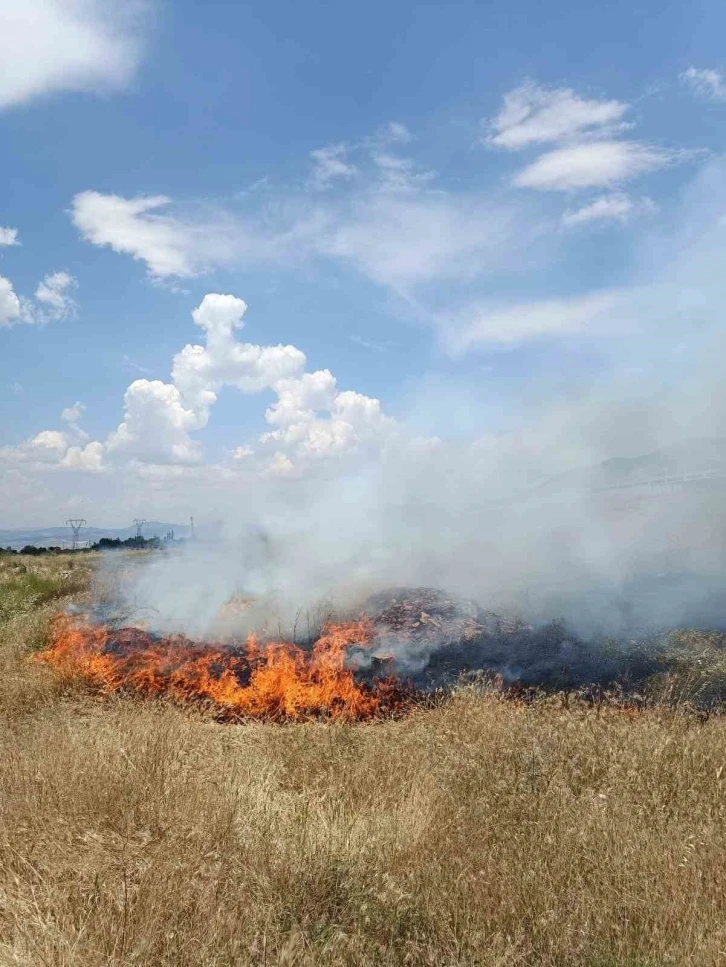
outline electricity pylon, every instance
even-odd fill
[[[72,550],[77,550],[81,528],[86,524],[86,519],[68,519],[65,526],[69,526],[72,530]]]

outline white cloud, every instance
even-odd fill
[[[368,277],[401,293],[415,286],[446,279],[465,278],[485,273],[502,264],[516,247],[521,252],[530,240],[530,229],[518,211],[484,196],[422,190],[397,194],[373,192],[356,199],[350,208],[317,242],[318,250],[323,254],[352,264]]]
[[[0,226],[0,247],[11,246],[15,246],[20,244],[18,237],[18,230],[13,228],[5,227]]]
[[[200,215],[196,212],[187,217],[170,214],[160,214],[157,210],[172,204],[166,196],[143,196],[132,198],[103,194],[91,190],[79,193],[74,197],[71,211],[73,223],[86,241],[99,246],[108,246],[114,251],[144,261],[152,278],[193,277],[223,266],[298,258],[311,253],[312,241],[322,231],[324,216],[314,209],[300,219],[298,208],[291,216],[283,211],[277,220],[265,213],[257,220],[247,222],[221,211]]]
[[[425,187],[436,176],[433,171],[419,170],[414,162],[410,159],[394,155],[387,151],[378,149],[372,152],[372,160],[378,171],[378,177],[376,187],[379,191],[390,192],[411,192]]]
[[[609,186],[635,177],[648,171],[662,167],[674,160],[674,153],[635,142],[610,140],[579,144],[571,147],[560,148],[544,154],[516,175],[513,182],[516,186],[544,190],[565,190]]]
[[[6,277],[0,276],[0,326],[7,325],[11,325],[15,322],[20,321],[22,317],[22,308],[20,300],[14,291],[12,283]]]
[[[321,177],[343,179],[338,191],[323,194],[301,189],[283,189],[271,205],[269,194],[237,200],[227,213],[175,206],[164,196],[131,199],[85,191],[74,200],[74,221],[88,240],[145,261],[153,277],[194,275],[213,268],[272,264],[286,266],[324,261],[349,268],[395,295],[395,309],[441,330],[444,341],[472,303],[478,303],[495,275],[514,285],[529,271],[541,271],[556,259],[558,245],[565,244],[558,227],[631,217],[647,204],[630,200],[619,189],[621,181],[678,159],[678,154],[632,141],[613,139],[612,132],[623,127],[622,118],[626,106],[617,101],[583,99],[569,90],[547,91],[532,86],[522,89],[498,119],[499,131],[509,145],[539,144],[556,138],[566,143],[543,154],[514,178],[517,185],[543,190],[612,187],[605,197],[554,216],[549,201],[520,193],[464,189],[454,182],[442,188],[440,178],[397,150],[411,135],[394,124],[355,144],[320,150]],[[203,419],[222,385],[236,385],[245,392],[255,391],[253,384],[272,386],[268,372],[275,363],[288,366],[291,347],[262,347],[235,341],[229,328],[219,335],[225,351],[213,351],[211,331],[206,346],[187,346],[175,358],[172,380],[188,406]],[[336,166],[355,167],[357,178]]]
[[[185,406],[178,388],[158,380],[141,379],[133,381],[126,391],[124,399],[124,420],[107,440],[108,451],[136,458],[149,463],[196,463],[202,460],[201,445],[190,438],[189,432],[200,427],[199,417],[192,409]]]
[[[503,108],[497,116],[488,126],[487,143],[510,150],[519,150],[534,144],[566,141],[575,137],[590,136],[602,136],[603,132],[612,132],[627,110],[629,106],[616,100],[585,100],[570,89],[546,89],[528,82],[505,95]]]
[[[533,226],[518,208],[481,193],[443,192],[427,184],[431,174],[417,171],[412,161],[383,154],[376,148],[372,155],[374,174],[365,186],[356,184],[349,192],[312,203],[310,194],[285,196],[272,212],[265,205],[259,216],[242,220],[235,215],[194,218],[154,214],[154,208],[170,203],[164,197],[131,199],[85,191],[74,199],[73,220],[87,240],[145,261],[153,277],[196,275],[208,269],[232,265],[293,264],[322,257],[353,266],[366,277],[411,301],[413,288],[440,281],[485,275],[513,258],[519,262],[533,236]]]
[[[64,408],[61,413],[61,419],[71,426],[76,427],[85,409],[85,405],[78,401],[71,406]]]
[[[77,402],[71,406],[64,408],[61,412],[61,419],[67,426],[66,435],[70,436],[69,443],[78,444],[84,444],[88,439],[88,434],[79,426],[79,422],[86,408],[82,402]]]
[[[172,383],[143,379],[134,381],[125,392],[124,420],[106,441],[105,450],[112,459],[117,455],[148,465],[201,465],[203,455],[200,443],[190,435],[206,426],[220,390],[228,385],[248,394],[271,390],[277,395],[264,417],[274,429],[262,434],[259,441],[267,451],[272,444],[277,454],[265,472],[287,473],[288,465],[353,453],[369,446],[381,446],[394,430],[395,422],[382,413],[380,401],[352,391],[340,391],[332,374],[327,370],[305,373],[305,355],[294,346],[262,346],[236,341],[235,332],[241,328],[246,304],[232,295],[207,294],[192,316],[206,335],[205,346],[187,345],[173,358]],[[238,462],[255,456],[252,448],[244,444],[232,451],[232,460]]]
[[[11,281],[0,275],[0,326],[4,325],[8,326],[16,323],[37,324],[66,318],[75,312],[76,304],[67,292],[78,284],[73,277],[64,272],[56,272],[45,276],[36,289],[35,300],[19,297],[15,292]]]
[[[352,391],[339,392],[336,380],[328,370],[305,374],[297,379],[280,380],[274,387],[279,399],[264,414],[267,422],[279,428],[262,435],[261,443],[273,442],[288,446],[297,458],[325,457],[352,452],[370,443],[380,444],[385,436],[394,429],[394,421],[384,415],[381,410],[380,401]]]
[[[296,468],[288,456],[281,452],[276,452],[263,471],[265,475],[282,477],[296,475]]]
[[[205,346],[187,345],[173,358],[172,383],[145,379],[135,380],[126,391],[124,420],[108,440],[109,452],[121,452],[147,463],[194,464],[202,460],[201,446],[189,434],[206,426],[211,409],[222,386],[232,386],[246,393],[256,393],[272,387],[279,381],[302,372],[305,364],[305,355],[293,346],[261,346],[236,341],[233,333],[241,327],[246,304],[232,295],[208,294],[193,314],[194,321],[206,334]]]
[[[45,276],[36,289],[35,298],[45,312],[46,316],[53,319],[64,319],[73,314],[77,307],[75,302],[69,294],[69,290],[77,287],[77,281],[65,271],[58,271]]]
[[[216,400],[219,390],[226,385],[235,387],[245,393],[255,393],[265,390],[279,381],[302,372],[305,365],[305,355],[292,345],[264,346],[236,341],[233,333],[243,325],[242,319],[247,307],[243,300],[230,295],[207,294],[192,315],[196,324],[206,332],[206,346],[187,345],[175,356],[172,369],[173,382],[191,406],[202,424],[206,422],[210,408]]]
[[[726,82],[723,71],[716,69],[699,69],[692,66],[679,75],[681,81],[689,86],[696,94],[713,100],[726,101]]]
[[[588,188],[613,186],[677,160],[679,153],[635,141],[619,139],[617,135],[630,126],[622,120],[629,106],[621,101],[584,99],[569,88],[547,89],[528,82],[508,93],[498,116],[487,125],[486,144],[514,151],[541,144],[557,145],[518,172],[513,179],[514,186],[542,190],[567,191]],[[581,220],[624,216],[627,200],[613,197],[609,202],[597,202],[588,213],[583,212]]]
[[[413,136],[409,130],[403,123],[392,121],[382,127],[378,132],[378,136],[380,140],[387,141],[394,143],[407,143],[413,140]]]
[[[84,191],[73,198],[72,221],[87,241],[99,246],[109,246],[115,251],[146,262],[151,273],[160,277],[171,275],[190,276],[202,270],[202,265],[192,244],[194,231],[188,232],[170,217],[157,214],[157,210],[169,204],[170,200],[165,196],[145,196],[129,200],[116,195],[104,195],[94,191]]]
[[[243,460],[254,455],[254,450],[249,446],[243,445],[237,447],[233,450],[231,455],[233,460],[238,461]]]
[[[478,344],[487,343],[505,345],[515,345],[535,338],[559,336],[582,332],[612,309],[618,300],[618,295],[613,292],[599,292],[571,299],[555,299],[497,307],[487,306],[473,306],[461,316],[452,329],[450,348],[455,352],[462,352]]]
[[[60,431],[46,430],[37,434],[31,441],[32,445],[36,447],[42,447],[52,450],[57,450],[65,452],[68,446],[68,441],[66,435]]]
[[[104,461],[105,447],[101,442],[93,441],[82,447],[77,445],[69,447],[60,463],[61,468],[91,472],[102,472],[105,468]]]
[[[583,206],[578,209],[566,211],[563,215],[562,222],[566,227],[573,227],[594,222],[625,222],[638,213],[652,212],[656,210],[655,204],[648,196],[635,201],[626,194],[616,193],[602,196]]]
[[[313,150],[310,155],[314,162],[313,171],[313,179],[316,186],[320,188],[325,188],[333,181],[337,179],[347,180],[355,176],[357,168],[346,160],[347,148],[345,144],[340,143]]]
[[[0,0],[0,108],[20,104],[39,96],[62,91],[78,91],[124,87],[132,78],[140,58],[142,46],[141,38],[144,4],[138,0],[121,3],[109,0]]]

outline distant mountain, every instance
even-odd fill
[[[591,467],[565,473],[544,481],[535,490],[541,495],[571,490],[596,490],[637,484],[672,476],[713,471],[726,471],[726,438],[702,438],[688,441],[639,456],[611,458]]]
[[[70,527],[56,527],[42,528],[10,529],[0,530],[0,546],[18,548],[29,544],[37,546],[67,545],[71,542],[72,536]],[[103,538],[117,538],[124,540],[137,534],[135,525],[122,528],[83,527],[80,534],[80,541],[94,543]],[[190,526],[156,521],[148,521],[143,525],[142,534],[145,538],[158,537],[163,538],[172,530],[176,538],[190,537]]]

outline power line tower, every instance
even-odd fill
[[[65,525],[70,527],[72,531],[72,550],[76,550],[79,543],[79,537],[81,529],[86,523],[86,519],[68,519]]]
[[[142,529],[146,522],[146,519],[134,519],[134,523],[136,527],[136,539],[139,540],[142,538]]]

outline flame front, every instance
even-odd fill
[[[82,679],[103,693],[127,691],[210,705],[221,719],[303,720],[323,717],[346,721],[367,719],[399,711],[407,702],[407,691],[391,678],[368,685],[357,681],[352,670],[346,666],[347,648],[369,644],[375,634],[369,620],[327,626],[310,651],[290,643],[260,643],[253,634],[240,646],[198,645],[179,635],[161,639],[137,628],[114,629],[60,616],[55,620],[49,645],[35,659],[48,665],[65,677]]]

